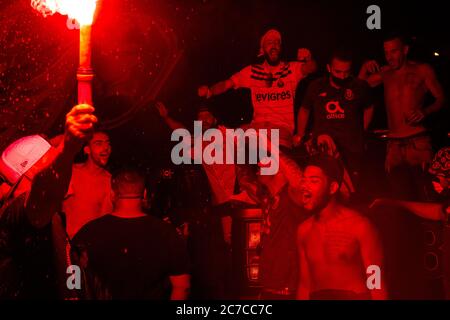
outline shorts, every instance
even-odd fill
[[[411,167],[415,166],[419,166],[423,168],[432,160],[433,154],[431,143],[431,138],[427,135],[422,135],[398,139],[393,139],[388,142],[385,166],[386,170],[388,173],[394,168],[402,165],[406,165]]]

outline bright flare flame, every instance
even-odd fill
[[[45,16],[52,15],[57,12],[62,15],[67,15],[70,19],[74,19],[81,25],[91,25],[93,21],[96,5],[97,0],[31,0],[31,6],[35,9],[40,12]]]

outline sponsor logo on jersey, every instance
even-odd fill
[[[293,98],[290,90],[284,90],[280,91],[276,90],[278,91],[257,92],[255,94],[255,101],[258,103],[266,103],[279,102],[283,102],[287,100],[291,100]]]
[[[325,106],[325,108],[328,114],[327,114],[326,118],[329,119],[344,119],[345,117],[345,112],[341,105],[339,101],[329,101]]]

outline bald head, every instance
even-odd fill
[[[134,169],[123,169],[115,173],[112,177],[112,188],[117,198],[121,198],[125,199],[130,198],[143,198],[144,194],[145,186],[145,180],[143,175]]]

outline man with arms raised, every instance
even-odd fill
[[[264,56],[264,63],[251,65],[246,67],[232,76],[231,78],[218,83],[210,87],[206,86],[201,86],[198,90],[199,96],[207,98],[224,93],[232,88],[250,88],[251,92],[254,111],[253,119],[250,127],[256,129],[270,129],[274,128],[280,130],[280,145],[288,148],[292,148],[292,143],[294,127],[294,98],[296,89],[299,81],[316,70],[316,64],[311,58],[310,54],[303,54],[305,58],[304,62],[285,62],[281,60],[281,35],[279,31],[271,28],[261,39],[259,56]]]

